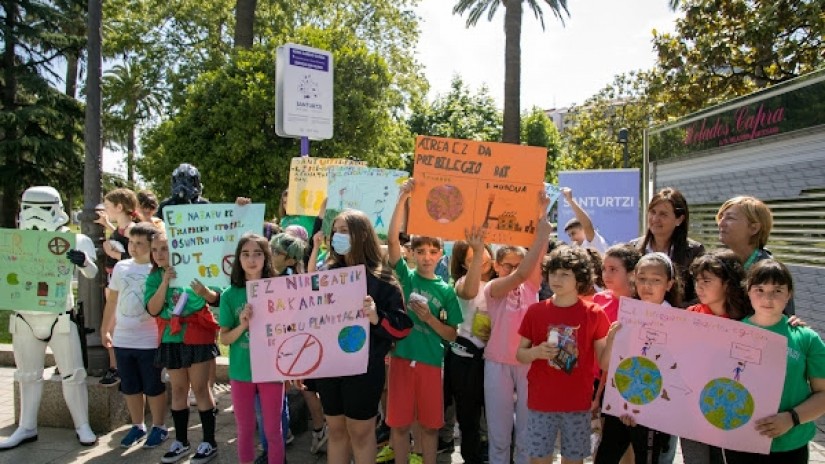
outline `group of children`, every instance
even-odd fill
[[[515,464],[552,462],[556,437],[560,435],[562,463],[581,462],[593,453],[591,418],[603,391],[613,337],[621,327],[617,322],[619,297],[632,297],[663,306],[683,307],[681,274],[666,253],[644,254],[631,245],[614,245],[602,255],[564,244],[547,253],[552,227],[546,219],[547,197],[543,193],[537,202],[537,233],[529,249],[505,245],[494,250],[484,242],[485,230],[472,227],[453,248],[449,283],[435,273],[445,251],[440,238],[415,236],[409,245],[412,260],[405,260],[401,234],[406,203],[416,187],[412,178],[403,185],[389,227],[387,250],[383,251],[369,217],[360,211],[346,210],[334,219],[326,259],[316,260],[324,239],[319,232],[309,245],[306,234],[279,234],[269,239],[251,232],[239,239],[228,289],[207,288],[195,280],[187,287],[169,287],[175,272],[170,264],[167,240],[159,225],[144,221],[128,228],[128,258],[114,264],[102,330],[106,344],[113,346],[123,392],[134,424],[121,443],[127,447],[145,438],[147,448],[159,445],[169,434],[164,425],[166,401],[161,367],[169,373],[175,440],[162,461],[170,464],[189,454],[187,392],[194,391],[204,436],[191,463],[209,462],[218,451],[214,433],[217,410],[209,383],[210,367],[218,353],[215,337],[230,347],[229,370],[240,463],[255,462],[256,407],[269,464],[285,462],[283,413],[284,384],[251,382],[248,327],[255,322],[256,308],[246,302],[246,282],[284,274],[364,264],[368,271],[367,296],[362,304],[370,324],[368,368],[366,374],[317,380],[311,388],[319,394],[329,435],[328,463],[376,463],[376,421],[386,387],[385,423],[390,426],[394,462],[436,463],[439,430],[444,424],[444,398],[452,395],[462,439],[461,455],[466,463],[509,463],[515,436]],[[770,456],[734,452],[683,439],[682,451],[702,462],[807,462],[807,444],[816,432],[812,421],[825,412],[825,345],[813,330],[790,322],[782,312],[794,289],[788,268],[773,259],[759,261],[746,272],[734,253],[719,250],[696,258],[690,269],[699,302],[686,310],[743,321],[786,336],[789,342],[788,366],[779,413],[757,421],[758,431],[774,439]],[[675,452],[676,438],[634,423],[633,416],[605,416],[595,463],[617,463],[631,446],[637,463],[670,463]],[[148,399],[153,425],[147,436],[143,414],[144,396]],[[553,295],[539,302],[543,283]],[[217,322],[209,306],[220,308]]]

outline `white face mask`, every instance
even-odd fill
[[[343,256],[347,254],[351,249],[350,235],[346,234],[340,233],[336,233],[332,236],[331,245],[334,251],[339,255]]]

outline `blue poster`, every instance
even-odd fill
[[[640,236],[640,173],[638,169],[616,169],[612,170],[597,170],[565,171],[559,172],[559,187],[571,188],[573,197],[582,209],[587,212],[596,230],[606,241],[609,246],[619,243],[624,243]],[[558,238],[570,244],[570,239],[564,231],[564,225],[574,217],[574,213],[562,195],[559,199],[558,218]]]

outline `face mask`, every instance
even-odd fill
[[[335,233],[332,238],[331,245],[333,249],[337,254],[341,255],[345,255],[349,252],[351,248],[350,238],[349,234]]]

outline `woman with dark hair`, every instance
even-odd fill
[[[648,206],[647,231],[645,235],[629,242],[633,246],[637,247],[643,254],[654,252],[661,252],[669,256],[671,260],[676,266],[684,286],[684,301],[686,305],[694,302],[696,298],[694,286],[689,273],[690,266],[695,258],[705,253],[705,247],[700,243],[688,238],[689,212],[687,201],[681,192],[674,188],[667,187],[656,193],[651,199]]]

